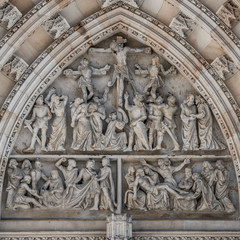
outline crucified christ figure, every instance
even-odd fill
[[[105,88],[108,90],[109,87],[112,87],[117,81],[117,102],[119,107],[123,107],[123,101],[124,83],[124,79],[125,79],[130,82],[129,72],[127,64],[127,55],[130,53],[150,53],[152,48],[148,48],[150,47],[140,49],[138,48],[131,48],[123,45],[128,41],[121,36],[117,36],[117,39],[112,41],[110,44],[109,48],[106,49],[102,48],[90,48],[89,51],[91,53],[110,53],[114,54],[115,58],[116,58],[117,64],[114,65],[114,71],[112,79],[108,82],[108,88]],[[103,93],[106,94],[108,93]]]

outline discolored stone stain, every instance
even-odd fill
[[[15,146],[14,147],[14,150],[17,152],[15,153],[22,154],[22,151]]]
[[[87,31],[85,27],[84,26],[83,27],[81,23],[79,24],[78,25],[74,27],[74,30],[78,32],[82,35],[86,34]]]

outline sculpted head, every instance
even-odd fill
[[[32,169],[32,166],[30,160],[26,159],[25,159],[22,164],[22,168],[23,170],[26,169],[30,169],[28,170]]]
[[[76,167],[76,161],[73,159],[69,159],[68,161],[68,165],[67,169],[70,170],[71,170]]]
[[[140,107],[144,105],[143,100],[144,102],[144,96],[140,94],[137,93],[133,99],[134,104]]]
[[[40,161],[41,160],[37,160],[35,163],[35,169],[37,170],[41,170],[42,169],[42,165]]]
[[[222,169],[224,168],[223,161],[221,160],[217,160],[216,165],[217,168]]]
[[[170,166],[171,164],[171,162],[169,158],[165,158],[164,161],[164,165],[166,166]]]
[[[113,121],[117,119],[117,114],[118,113],[114,112],[110,114],[109,117],[112,121]]]
[[[143,169],[144,169],[144,173],[147,175],[149,175],[151,173],[151,169],[147,166],[144,166]]]
[[[103,157],[102,160],[102,166],[105,167],[106,166],[110,167],[111,166],[110,163],[110,159],[107,157]]]
[[[110,43],[110,49],[114,52],[118,52],[119,51],[119,47],[118,43],[114,40]]]
[[[18,161],[17,163],[16,159],[11,159],[9,163],[9,168],[16,168],[18,165]]]
[[[36,103],[38,105],[43,105],[43,95],[41,95],[37,98]]]
[[[51,173],[51,179],[55,179],[54,180],[59,178],[59,175],[57,170],[52,170]]]
[[[169,95],[167,99],[169,105],[174,106],[176,105],[176,101],[177,101],[176,97],[172,95]]]
[[[213,168],[209,161],[204,161],[202,165],[202,171],[208,171],[213,170]]]
[[[190,168],[185,168],[185,178],[188,179],[192,177],[192,169]]]
[[[136,170],[136,176],[140,176],[141,177],[145,176],[144,170],[140,168]]]
[[[25,177],[21,180],[21,184],[22,183],[30,184],[31,182],[31,177],[28,175],[24,176]]]
[[[157,65],[159,62],[159,57],[158,56],[154,56],[152,59],[152,63],[153,65]]]
[[[196,105],[197,104],[201,104],[205,103],[205,100],[199,95],[198,94],[195,98]]]
[[[90,169],[94,169],[95,165],[95,161],[93,160],[88,160],[86,164],[86,168]]]
[[[128,174],[133,175],[134,175],[135,171],[135,168],[131,166],[128,168]]]
[[[189,106],[193,106],[194,104],[195,98],[193,94],[189,94],[187,97],[187,105]]]
[[[96,103],[90,103],[88,107],[88,111],[91,113],[97,111],[98,107]]]
[[[200,179],[200,174],[198,173],[193,173],[192,178],[195,182],[197,180]]]
[[[162,159],[158,159],[158,163],[159,167],[163,167],[165,164],[164,160]]]

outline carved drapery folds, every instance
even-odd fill
[[[3,25],[7,30],[11,28],[22,16],[22,14],[15,6],[8,2],[4,4],[0,7],[0,21],[1,25]]]
[[[13,55],[5,65],[3,66],[2,71],[5,74],[13,80],[16,81],[18,81],[21,76],[28,67],[29,65],[21,58],[16,55]]]
[[[51,36],[55,39],[56,39],[70,28],[70,26],[65,18],[59,14],[57,14],[55,15],[49,19],[45,21],[42,25],[43,27],[49,34]]]
[[[181,12],[179,12],[177,16],[174,17],[169,26],[172,29],[180,35],[181,37],[186,38],[188,34],[192,32],[196,24],[193,20],[183,13]]]

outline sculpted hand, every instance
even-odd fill
[[[150,54],[151,53],[151,49],[152,48],[148,47],[146,48],[145,49],[145,53]]]
[[[30,120],[25,120],[25,122],[24,120],[25,124],[31,124],[33,122]]]
[[[190,160],[191,159],[187,158],[184,160],[184,164],[190,164]]]

